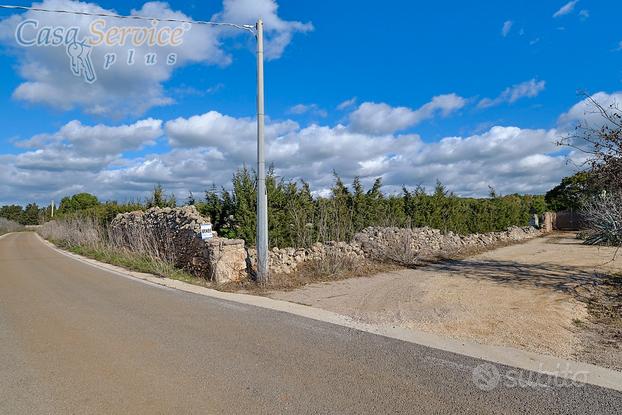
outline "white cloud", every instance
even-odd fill
[[[252,39],[249,33],[240,31],[232,32],[209,26],[195,25],[184,33],[182,45],[153,48],[146,45],[136,47],[128,45],[111,47],[100,45],[92,49],[92,60],[97,81],[91,84],[87,83],[80,77],[74,76],[70,70],[70,62],[64,47],[20,47],[15,40],[15,29],[20,22],[27,19],[37,19],[40,27],[47,26],[78,27],[82,36],[89,33],[89,26],[96,18],[64,14],[38,13],[30,11],[0,20],[0,40],[18,59],[17,71],[24,80],[13,92],[14,99],[31,104],[42,104],[60,110],[80,109],[85,113],[111,117],[122,117],[129,114],[140,115],[152,107],[169,105],[174,102],[162,85],[170,79],[176,68],[196,63],[203,63],[225,66],[232,62],[232,57],[223,50],[222,39],[234,36],[245,36]],[[265,13],[267,36],[266,57],[278,58],[290,42],[294,33],[312,30],[310,23],[284,21],[278,17],[276,3],[272,0],[224,0],[223,12],[215,16],[251,24],[260,14],[253,13]],[[140,9],[130,11],[132,15],[140,15],[187,20],[193,20],[190,16],[172,9],[166,2],[146,2]],[[70,0],[44,0],[39,5],[44,8],[73,10],[96,13],[116,13],[116,10],[106,9],[96,4]],[[150,22],[134,20],[104,19],[107,26],[149,26]],[[104,69],[105,55],[116,52],[117,60],[108,70]],[[157,52],[157,64],[145,66],[145,55],[150,52]],[[170,54],[176,54],[177,62],[173,65],[167,64],[166,59]],[[134,50],[134,65],[127,64],[130,49]],[[185,26],[177,24],[169,24],[173,27]]]
[[[84,125],[76,121],[70,122],[53,134],[41,134],[18,143],[28,151],[15,155],[0,155],[0,161],[5,167],[0,173],[0,203],[31,200],[47,201],[80,191],[95,191],[102,199],[113,198],[123,200],[147,195],[155,183],[159,182],[182,199],[190,189],[197,195],[214,184],[229,186],[232,172],[243,165],[254,166],[256,154],[255,120],[251,118],[237,118],[212,111],[204,114],[165,122],[163,135],[160,121],[148,119],[126,126]],[[275,165],[277,175],[286,178],[308,180],[316,193],[322,193],[333,184],[332,170],[336,170],[347,182],[359,175],[367,186],[377,177],[382,177],[388,192],[399,191],[402,185],[413,186],[421,184],[431,189],[438,178],[451,190],[462,196],[482,196],[487,194],[489,184],[502,193],[540,193],[549,189],[572,170],[555,144],[561,130],[530,129],[508,126],[494,126],[479,134],[445,138],[435,143],[426,143],[416,134],[384,134],[356,131],[349,125],[300,125],[290,120],[268,122],[266,128],[266,161]],[[163,152],[130,158],[121,156],[123,152],[148,146],[162,135],[168,139],[170,147]]]
[[[337,109],[342,111],[348,109],[356,104],[357,100],[357,97],[353,97],[353,98],[346,100],[340,103],[337,107]]]
[[[225,21],[239,23],[254,23],[259,16],[264,20],[264,30],[266,35],[265,44],[265,55],[267,60],[279,58],[283,53],[295,33],[306,33],[314,30],[313,26],[310,22],[305,23],[297,21],[285,21],[278,16],[278,5],[275,0],[223,0],[223,11],[214,16],[215,20]]]
[[[591,98],[585,98],[570,108],[570,110],[559,117],[558,122],[559,127],[567,131],[571,130],[579,123],[592,128],[597,128],[604,125],[604,120],[600,113],[594,104],[594,101],[606,109],[614,105],[618,108],[622,108],[622,91],[607,93],[602,91],[591,95]]]
[[[187,148],[210,147],[226,150],[227,153],[236,155],[236,160],[251,159],[256,147],[248,144],[256,141],[256,120],[249,118],[236,118],[214,111],[188,118],[178,118],[164,124],[171,147]],[[288,120],[283,122],[267,123],[265,133],[267,139],[273,139],[299,129],[299,125],[295,121]]]
[[[585,9],[584,9],[579,12],[579,16],[580,16],[582,20],[587,20],[590,16],[589,10]]]
[[[502,33],[502,36],[505,37],[509,34],[512,28],[513,24],[514,23],[510,20],[504,22],[501,33]]]
[[[67,173],[73,171],[94,172],[117,163],[123,164],[122,154],[127,151],[139,150],[155,144],[155,140],[162,136],[161,120],[147,119],[130,125],[112,126],[101,125],[87,126],[78,121],[72,121],[63,126],[59,131],[53,134],[43,134],[37,135],[30,139],[16,142],[16,146],[27,149],[24,153],[19,154],[13,159],[14,167],[24,170]]]
[[[579,1],[580,0],[574,0],[565,4],[553,14],[554,19],[555,18],[560,17],[568,14],[572,12]]]
[[[307,114],[324,118],[328,115],[327,111],[323,109],[316,104],[298,104],[288,109],[288,114],[299,115]]]
[[[416,125],[421,122],[434,116],[439,112],[443,117],[466,106],[467,100],[453,93],[444,95],[435,96],[432,100],[416,110],[405,107],[392,107],[385,103],[364,102],[355,111],[350,114],[350,121],[352,130],[358,132],[380,135],[393,133],[397,131],[401,131]]]
[[[523,98],[533,98],[537,96],[545,89],[546,83],[545,81],[538,81],[535,79],[531,79],[531,80],[520,83],[507,88],[497,97],[493,99],[489,98],[482,99],[478,104],[478,108],[487,108],[499,105],[505,103],[511,104]]]

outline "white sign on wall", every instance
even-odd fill
[[[213,238],[212,224],[202,224],[201,227],[201,236],[203,240],[207,240]]]

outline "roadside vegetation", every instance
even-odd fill
[[[354,235],[369,226],[428,227],[464,235],[500,231],[512,226],[527,226],[533,214],[570,209],[581,212],[587,227],[586,240],[590,243],[619,246],[622,242],[622,112],[615,105],[605,108],[593,101],[597,113],[601,113],[602,123],[595,125],[579,124],[574,134],[560,139],[560,143],[587,154],[583,171],[565,179],[545,196],[529,195],[499,195],[491,188],[489,196],[484,198],[464,198],[455,195],[439,182],[431,192],[422,187],[404,188],[397,194],[384,192],[380,177],[365,187],[361,179],[355,178],[349,186],[335,173],[333,186],[325,196],[313,194],[308,183],[292,181],[277,177],[273,169],[268,172],[267,183],[269,206],[270,246],[308,248],[317,242],[338,241],[351,241]],[[143,246],[128,248],[115,241],[107,226],[120,213],[158,207],[176,207],[179,200],[158,184],[147,199],[120,203],[116,201],[101,202],[92,194],[82,193],[62,198],[52,222],[52,206],[39,208],[34,202],[24,208],[13,205],[0,207],[0,217],[22,224],[46,224],[41,232],[45,237],[70,250],[111,257],[108,262],[137,262],[130,268],[153,272],[159,275],[169,274],[172,261],[163,254],[150,251],[147,234]],[[253,171],[244,167],[234,174],[230,188],[213,187],[205,191],[204,197],[196,198],[191,192],[182,204],[195,205],[201,214],[210,217],[215,230],[223,237],[244,239],[251,247],[255,242],[256,179]],[[386,254],[396,263],[411,262],[410,253],[397,248]],[[318,264],[314,272],[325,275],[335,274],[330,263]]]
[[[595,121],[585,120],[577,125],[574,133],[562,138],[559,143],[583,154],[585,159],[582,171],[571,177],[564,179],[560,185],[547,194],[547,202],[554,205],[559,209],[576,209],[584,216],[585,235],[586,243],[615,246],[622,246],[622,110],[616,101],[605,106],[589,96],[585,96],[591,107],[589,112],[598,116]]]
[[[0,217],[0,235],[2,235],[8,233],[22,231],[24,227],[20,224],[2,217]]]
[[[41,236],[61,248],[77,254],[103,262],[123,267],[131,270],[194,283],[202,283],[204,280],[195,277],[174,266],[174,259],[167,253],[161,251],[154,235],[147,232],[131,236],[133,242],[131,247],[120,242],[127,240],[128,236],[111,230],[107,225],[101,223],[93,217],[83,216],[69,217],[47,222],[37,231]]]
[[[520,195],[498,195],[492,188],[488,198],[464,198],[454,195],[439,182],[431,193],[421,186],[411,189],[404,187],[400,194],[385,194],[382,190],[382,180],[377,178],[367,190],[358,177],[349,187],[336,175],[330,194],[324,197],[314,195],[305,181],[299,183],[277,178],[272,169],[267,178],[269,208],[270,246],[308,247],[317,242],[336,241],[350,241],[354,235],[369,226],[428,227],[461,234],[483,233],[504,230],[511,226],[527,226],[532,214],[542,214],[547,208],[544,196]],[[213,187],[206,191],[203,199],[196,198],[190,193],[184,204],[194,204],[202,215],[210,217],[217,233],[223,237],[244,239],[250,246],[255,244],[256,179],[253,171],[243,167],[233,175],[231,189]],[[83,193],[63,198],[53,219],[76,218],[91,218],[104,225],[110,223],[117,214],[156,207],[174,207],[178,205],[175,195],[170,195],[158,184],[146,200],[125,202],[110,201],[102,203],[94,195]],[[19,206],[5,206],[0,209],[0,216],[27,224],[41,224],[51,220],[51,207],[37,208],[35,204],[31,204],[24,210]],[[30,212],[27,220],[23,219],[26,211]]]

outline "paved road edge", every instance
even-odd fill
[[[109,272],[113,274],[165,289],[173,289],[219,299],[292,314],[357,330],[484,360],[517,368],[574,380],[580,375],[581,381],[593,385],[615,390],[622,391],[622,372],[616,371],[585,363],[572,361],[513,348],[485,345],[455,340],[419,331],[387,325],[374,325],[358,322],[339,314],[317,308],[255,295],[224,292],[180,281],[143,273],[130,271],[124,268],[104,263],[62,250],[35,233],[38,239],[47,246],[65,256],[86,264]],[[5,233],[0,239],[9,235]]]

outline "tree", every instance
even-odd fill
[[[562,139],[559,143],[571,147],[587,155],[585,165],[589,173],[584,183],[571,183],[569,195],[574,195],[577,191],[585,195],[579,202],[589,230],[592,235],[587,241],[593,243],[604,243],[618,245],[622,245],[622,236],[619,231],[622,227],[622,217],[620,209],[622,205],[622,111],[616,102],[606,105],[601,104],[598,100],[590,96],[586,96],[586,101],[592,109],[592,115],[596,115],[598,120],[595,124],[587,118],[577,125],[574,133]],[[576,202],[573,198],[570,202]]]
[[[176,199],[174,193],[170,197],[166,195],[163,186],[159,183],[153,187],[151,197],[147,198],[146,205],[147,208],[160,207],[158,208],[171,207],[176,207]]]
[[[22,215],[20,222],[23,225],[39,225],[39,209],[36,203],[31,203],[26,206]]]
[[[582,152],[586,157],[585,166],[590,173],[590,186],[601,190],[616,191],[622,190],[622,110],[615,102],[605,106],[592,97],[586,95],[586,101],[591,109],[591,113],[598,115],[598,123],[590,123],[587,119],[580,122],[576,127],[574,133],[562,138],[558,143]]]
[[[87,193],[80,193],[74,195],[70,197],[64,197],[61,201],[59,208],[59,213],[63,214],[86,210],[100,205],[99,201],[97,197],[91,194]]]
[[[573,209],[579,209],[584,201],[593,191],[590,187],[590,172],[579,172],[572,176],[563,178],[560,184],[546,193],[545,198],[547,206],[550,210],[559,211]]]
[[[0,208],[0,217],[5,218],[14,222],[20,222],[23,212],[22,207],[18,205],[5,205]]]
[[[193,191],[189,191],[189,194],[187,200],[187,204],[188,206],[192,206],[196,204],[196,201],[192,192]]]

